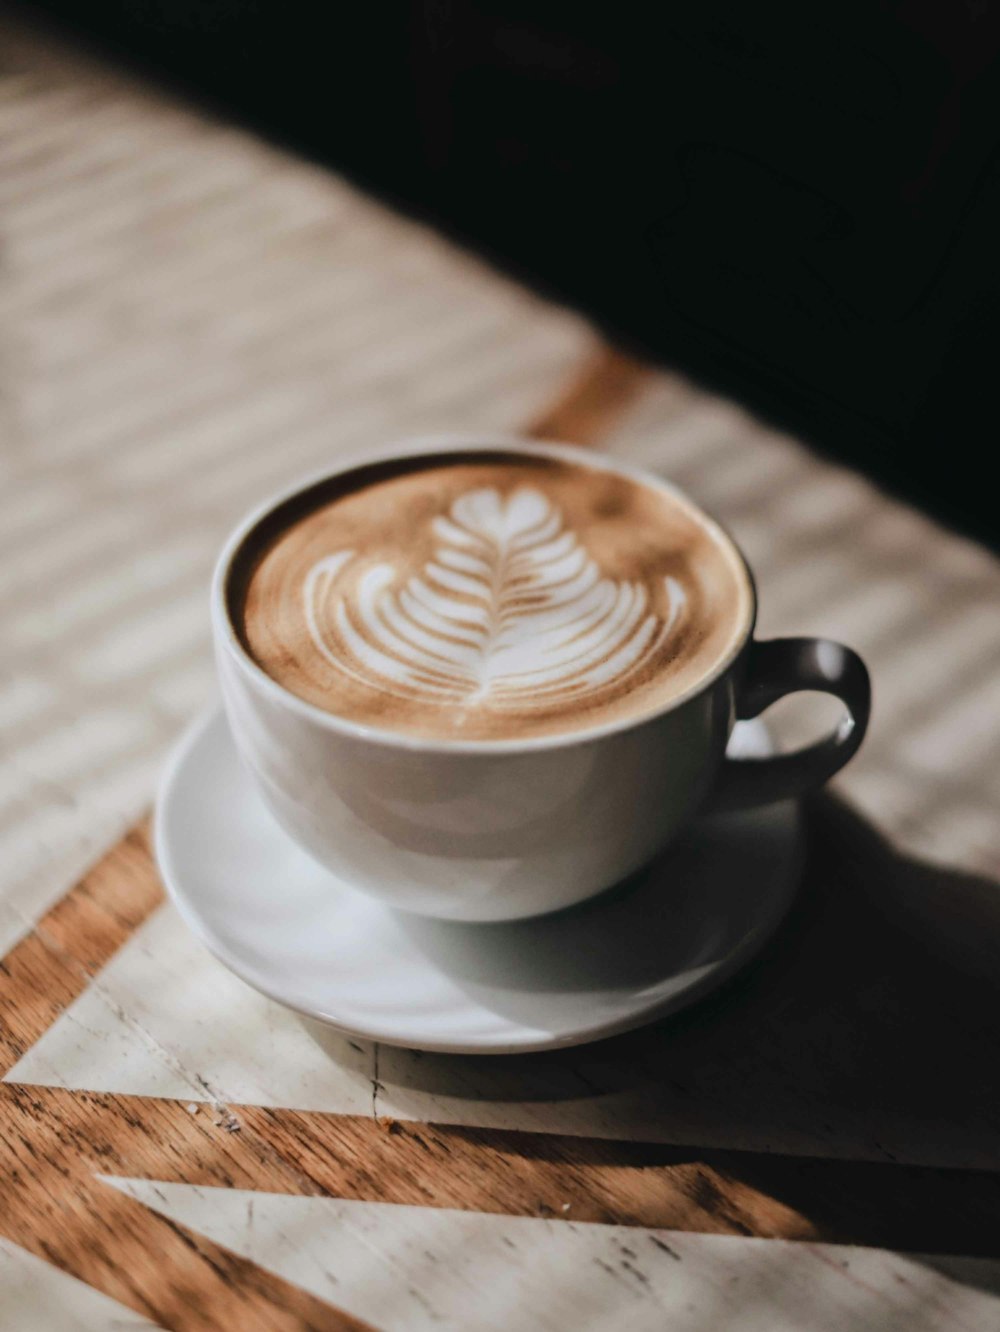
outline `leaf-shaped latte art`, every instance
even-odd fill
[[[641,669],[660,646],[684,604],[683,588],[667,578],[667,616],[657,614],[646,585],[605,577],[572,530],[565,526],[559,509],[537,490],[523,487],[505,498],[494,488],[480,488],[458,497],[447,514],[432,520],[438,544],[431,559],[419,572],[400,579],[391,563],[363,565],[349,549],[320,559],[309,571],[304,586],[305,615],[313,643],[329,664],[361,683],[377,689],[452,706],[528,710],[584,698],[620,683]]]

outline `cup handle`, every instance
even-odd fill
[[[703,812],[730,811],[774,802],[797,796],[826,782],[852,758],[862,743],[870,717],[871,689],[868,671],[860,657],[851,649],[828,639],[804,637],[752,642],[737,700],[737,715],[741,720],[756,717],[781,697],[799,691],[821,691],[837,696],[846,706],[846,714],[828,736],[794,752],[763,758],[725,758]]]

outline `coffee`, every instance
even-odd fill
[[[753,604],[749,578],[736,549],[685,500],[667,489],[600,468],[544,455],[470,449],[366,465],[320,483],[277,506],[252,530],[235,555],[228,580],[229,614],[244,648],[265,672],[290,692],[325,711],[355,723],[431,739],[499,740],[568,733],[648,715],[691,689],[724,664],[746,634]]]

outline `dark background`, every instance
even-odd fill
[[[325,7],[298,0],[90,0],[47,0],[22,8],[54,17],[345,173],[405,209],[431,220],[532,284],[582,309],[616,339],[719,388],[950,521],[1000,546],[995,488],[986,471],[995,453],[997,357],[1000,350],[1000,5],[989,0],[819,3],[717,0],[671,5],[461,4],[435,0]]]

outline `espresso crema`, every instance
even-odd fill
[[[649,714],[696,685],[726,661],[746,634],[753,605],[749,577],[735,549],[684,500],[666,489],[595,467],[544,456],[475,450],[375,463],[327,480],[275,508],[246,538],[233,560],[228,584],[229,610],[238,635],[253,660],[280,685],[317,707],[352,722],[430,739],[500,740],[568,733]]]

